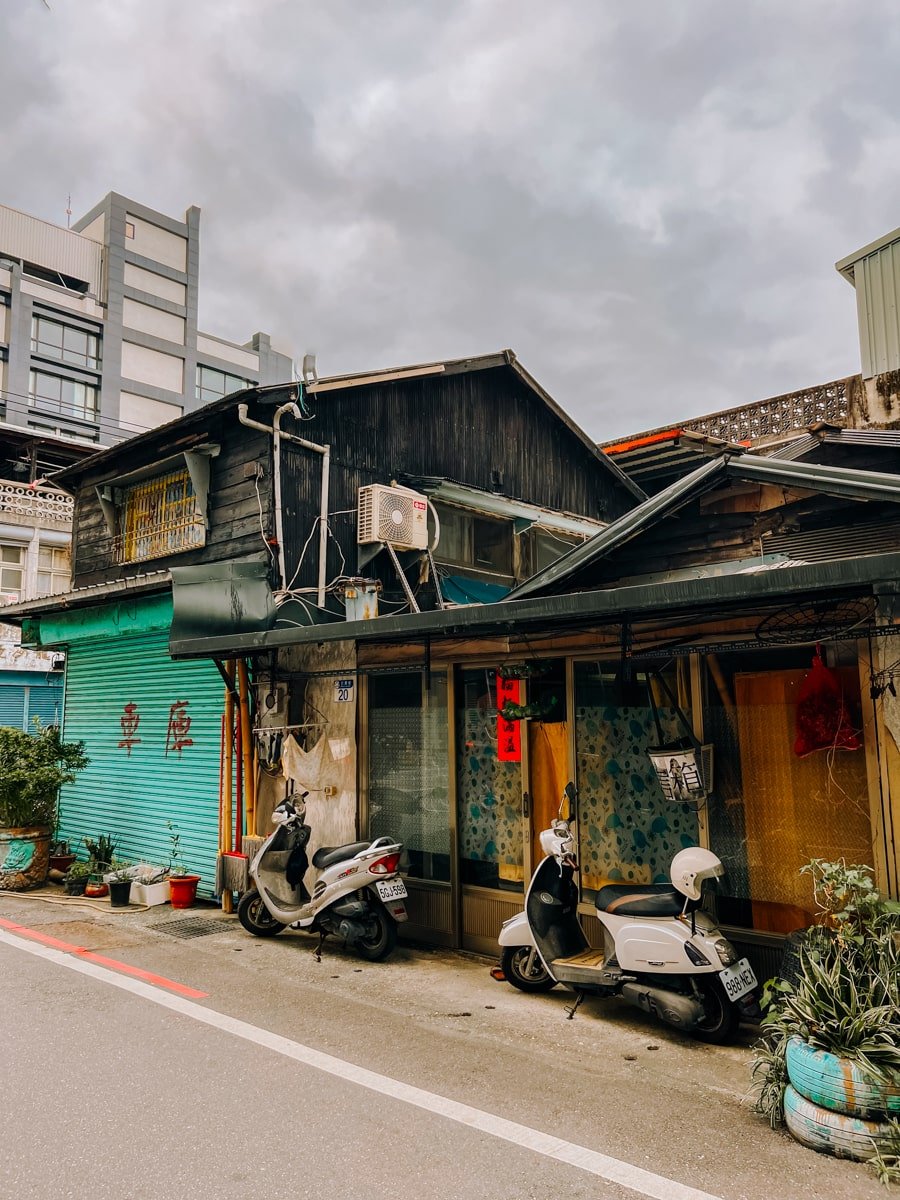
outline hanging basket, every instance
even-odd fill
[[[713,748],[711,744],[700,746],[692,745],[686,738],[678,742],[659,747],[649,748],[647,752],[666,800],[677,803],[698,803],[705,801],[712,789]]]

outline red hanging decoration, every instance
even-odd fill
[[[840,681],[836,674],[825,666],[821,654],[821,647],[817,645],[811,668],[800,685],[796,709],[796,735],[793,752],[800,758],[820,750],[838,749],[851,751],[862,749],[860,738],[850,722]]]

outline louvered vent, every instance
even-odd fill
[[[361,488],[359,492],[358,513],[358,541],[360,545],[377,542],[388,543],[396,547],[410,549],[426,549],[428,542],[427,519],[427,502],[424,496],[409,489],[375,484]]]

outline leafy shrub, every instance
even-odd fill
[[[59,786],[74,781],[78,772],[89,764],[82,742],[63,743],[57,726],[42,727],[36,722],[36,731],[33,735],[11,727],[0,727],[0,826],[17,827],[40,825],[54,826]]]

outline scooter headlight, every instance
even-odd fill
[[[714,947],[718,955],[723,966],[729,966],[737,961],[737,956],[736,952],[728,940],[724,938],[719,938],[714,943]]]

